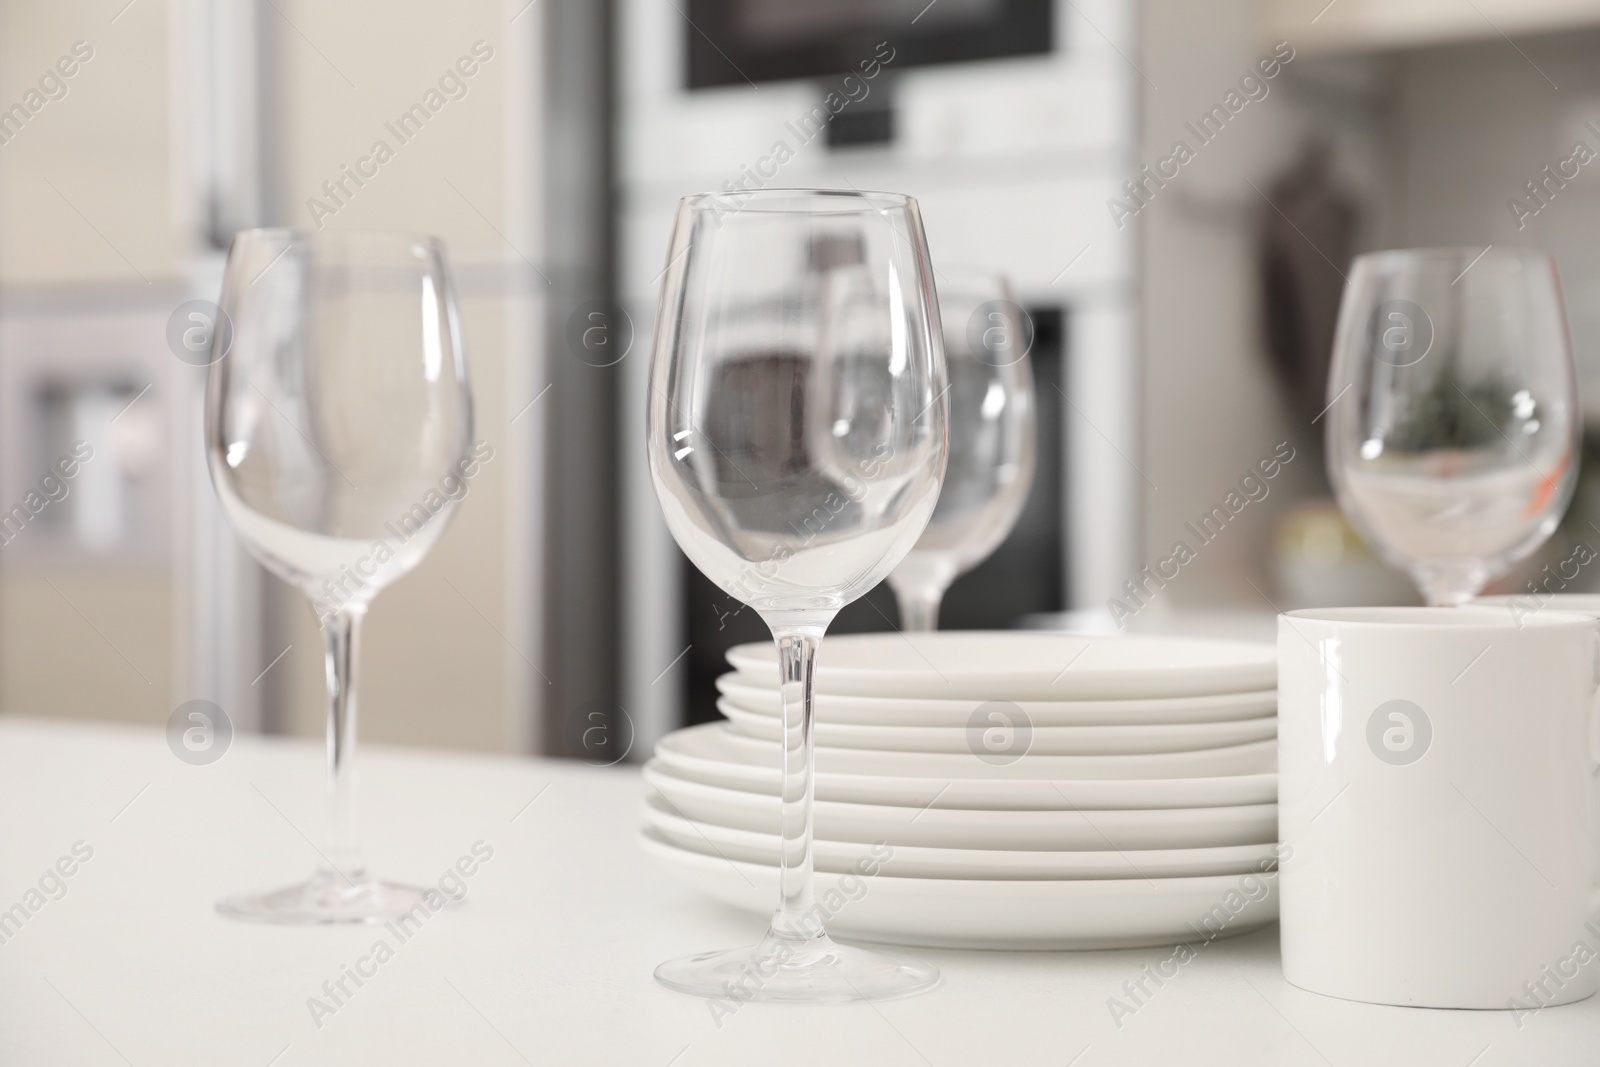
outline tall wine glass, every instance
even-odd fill
[[[1387,251],[1358,257],[1347,279],[1336,335],[1326,410],[1327,463],[1341,507],[1380,556],[1408,571],[1431,605],[1461,605],[1543,542],[1556,527],[1575,489],[1581,430],[1575,372],[1560,284],[1554,261],[1541,251],[1490,247]]]
[[[267,893],[230,898],[217,905],[224,914],[241,919],[293,923],[382,921],[410,910],[427,891],[380,881],[368,871],[357,849],[353,803],[357,694],[357,650],[361,622],[375,593],[414,567],[441,536],[474,466],[470,389],[459,321],[443,246],[434,238],[401,234],[272,230],[241,232],[230,248],[220,305],[232,324],[232,346],[212,364],[208,383],[205,436],[209,470],[223,509],[246,548],[269,570],[310,597],[324,637],[329,702],[327,732],[331,821],[320,867],[308,881]]]
[[[898,599],[902,628],[908,631],[936,631],[941,600],[952,581],[986,559],[1011,532],[1027,500],[1035,466],[1035,409],[1029,352],[1029,325],[1004,276],[943,267],[936,273],[949,385],[949,459],[938,504],[928,526],[912,550],[887,578]]]
[[[815,1003],[905,995],[934,986],[938,972],[931,965],[837,945],[824,932],[812,888],[813,670],[823,633],[838,610],[875,586],[909,551],[933,514],[945,466],[947,398],[937,305],[918,207],[912,198],[898,194],[799,190],[689,196],[680,203],[662,288],[651,362],[647,428],[649,467],[668,527],[689,558],[715,583],[762,615],[776,640],[784,726],[779,900],[769,930],[759,945],[670,961],[655,971],[660,982],[687,993],[724,998],[731,983],[750,999]]]

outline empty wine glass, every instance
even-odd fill
[[[1574,492],[1581,431],[1574,367],[1559,278],[1553,260],[1545,252],[1490,247],[1387,251],[1359,257],[1351,267],[1340,312],[1328,391],[1327,464],[1341,507],[1380,556],[1408,571],[1431,605],[1461,605],[1543,542],[1554,531]]]
[[[837,945],[827,937],[812,891],[813,669],[822,635],[838,610],[875,586],[909,551],[933,514],[945,465],[947,402],[937,305],[918,207],[912,198],[896,194],[797,190],[688,196],[679,207],[660,299],[650,372],[647,437],[650,473],[670,531],[695,565],[732,596],[756,609],[776,639],[783,714],[780,895],[766,938],[753,947],[697,955],[662,964],[655,976],[672,989],[723,998],[733,983],[743,1000],[825,1002],[903,995],[934,986],[938,972],[931,965]]]
[[[296,923],[381,921],[407,912],[428,893],[371,876],[357,851],[353,802],[357,696],[357,650],[361,621],[374,594],[415,566],[441,536],[476,462],[469,452],[472,428],[471,396],[458,316],[442,243],[432,238],[400,234],[272,229],[239,233],[229,252],[220,307],[233,323],[231,350],[217,352],[208,380],[205,438],[209,469],[224,512],[248,550],[269,570],[310,597],[324,636],[329,704],[327,730],[331,823],[320,867],[308,881],[264,894],[230,898],[217,905],[224,914],[241,919]]]
[[[952,581],[986,559],[1011,532],[1026,502],[1035,466],[1035,418],[1032,374],[1028,356],[1031,339],[1026,315],[1014,301],[1005,277],[942,266],[936,274],[949,386],[949,457],[939,501],[927,528],[907,557],[889,574],[888,581],[898,598],[902,628],[909,631],[937,630],[940,602]]]

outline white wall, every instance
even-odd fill
[[[1578,140],[1600,154],[1600,135],[1584,126],[1589,121],[1600,127],[1600,31],[1591,30],[1517,41],[1521,52],[1503,40],[1406,53],[1395,58],[1393,145],[1397,176],[1394,242],[1400,246],[1465,245],[1535,246],[1551,251],[1563,276],[1586,410],[1600,414],[1600,250],[1593,237],[1600,229],[1600,160],[1579,168],[1578,177],[1550,195],[1550,203],[1520,223],[1506,202],[1514,196],[1533,204],[1524,187],[1529,180],[1542,179],[1541,169],[1569,158]]]
[[[1392,184],[1380,105],[1387,83],[1383,65],[1357,59],[1330,64],[1297,46],[1294,32],[1269,33],[1256,2],[1231,0],[1195,5],[1169,0],[1145,0],[1144,13],[1146,67],[1157,87],[1144,91],[1142,164],[1167,155],[1180,138],[1196,150],[1196,157],[1141,211],[1144,452],[1151,484],[1144,484],[1143,564],[1165,558],[1181,538],[1197,549],[1197,556],[1156,598],[1167,607],[1223,606],[1268,612],[1277,606],[1271,563],[1275,530],[1284,509],[1320,487],[1319,458],[1306,446],[1320,438],[1322,427],[1294,414],[1270,367],[1264,346],[1258,275],[1258,243],[1263,221],[1275,210],[1263,194],[1311,137],[1330,143],[1339,183],[1371,209],[1356,240],[1369,244],[1385,216],[1385,189]],[[1257,462],[1287,440],[1297,453],[1260,504],[1251,503],[1213,542],[1200,546],[1184,525],[1213,509]],[[1295,52],[1260,100],[1249,101],[1217,137],[1203,145],[1189,128],[1283,40]]]

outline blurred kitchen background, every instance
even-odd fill
[[[219,516],[198,446],[204,370],[179,357],[188,301],[216,298],[228,237],[242,227],[280,225],[422,230],[444,236],[454,258],[476,391],[478,436],[496,449],[437,550],[375,603],[366,633],[362,734],[373,742],[590,756],[585,733],[602,724],[613,753],[712,712],[710,682],[729,643],[765,638],[761,623],[692,571],[666,533],[643,467],[643,391],[657,282],[678,197],[731,184],[886,188],[918,196],[936,262],[1003,268],[1032,318],[1041,457],[1027,513],[1005,547],[949,593],[945,626],[1108,625],[1108,600],[1138,608],[1139,625],[1187,612],[1218,619],[1316,603],[1406,601],[1410,584],[1372,559],[1329,506],[1317,417],[1342,274],[1355,253],[1392,245],[1538,245],[1553,251],[1564,277],[1585,396],[1600,393],[1600,81],[1600,3],[1593,0],[1207,0],[465,0],[455,3],[277,0],[94,0],[0,5],[0,509],[0,711],[158,725],[185,699],[213,699],[245,730],[315,736],[324,718],[321,645],[310,608],[246,557]],[[1295,458],[1146,607],[1126,598],[1133,581],[1285,442]],[[1565,528],[1505,592],[1586,537],[1600,544],[1600,498],[1586,478]],[[882,588],[843,614],[836,629],[888,629],[896,609]],[[71,481],[41,481],[81,441],[94,452]],[[390,126],[420,103],[428,118],[406,138]]]

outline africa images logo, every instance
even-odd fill
[[[1416,762],[1424,756],[1430,747],[1433,734],[1430,718],[1420,706],[1408,700],[1394,699],[1379,705],[1367,720],[1366,735],[1368,747],[1380,761],[1393,766],[1405,766]]]

